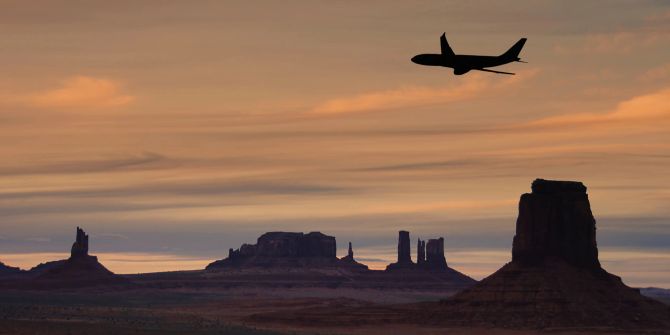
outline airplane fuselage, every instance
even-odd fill
[[[475,70],[503,74],[509,74],[513,75],[515,73],[486,69],[490,67],[494,67],[513,62],[518,61],[522,62],[518,56],[526,41],[526,38],[522,38],[504,53],[498,56],[462,55],[455,54],[449,45],[444,33],[440,38],[441,54],[420,54],[411,58],[411,61],[419,65],[448,67],[453,69],[454,74],[459,75],[465,74],[471,70]]]
[[[509,63],[514,60],[503,59],[499,56],[462,55],[447,56],[440,54],[420,54],[412,58],[411,61],[417,64],[428,66],[439,66],[453,68],[456,74],[462,74],[467,72],[472,69],[482,69],[488,67],[493,67]]]

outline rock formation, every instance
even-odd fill
[[[244,244],[237,250],[230,249],[228,258],[208,264],[207,269],[213,269],[231,267],[280,267],[285,266],[294,267],[334,266],[352,264],[356,262],[341,262],[336,256],[336,241],[334,237],[317,232],[312,232],[307,234],[292,232],[268,232],[259,237],[256,244]]]
[[[23,272],[23,270],[19,269],[21,268],[8,266],[1,262],[0,263],[0,276],[10,275],[14,275],[19,274]]]
[[[38,265],[29,271],[29,274],[42,283],[48,283],[54,287],[76,287],[114,283],[122,281],[121,279],[99,263],[97,257],[88,254],[89,244],[89,238],[81,228],[77,227],[76,239],[71,248],[71,257],[65,260],[54,261]]]
[[[76,239],[72,246],[71,251],[71,258],[80,258],[88,256],[89,237],[81,228],[77,227],[76,234]]]
[[[425,251],[425,255],[426,259],[424,264],[421,265],[426,269],[439,271],[442,270],[446,270],[448,266],[444,254],[444,238],[441,237],[437,239],[429,239],[426,245],[424,241]]]
[[[596,269],[600,268],[595,235],[596,235],[595,220],[592,214],[585,186],[578,182],[552,181],[537,179],[532,183],[532,193],[522,195],[519,205],[519,213],[516,226],[516,234],[513,241],[512,261],[528,265],[540,263],[546,259],[558,258],[574,266]]]
[[[408,231],[399,231],[398,248],[398,263],[412,263],[410,252],[410,237]]]
[[[417,245],[417,263],[412,262],[409,253],[409,232],[405,231],[400,231],[398,245],[398,258],[397,262],[389,264],[386,269],[387,271],[402,270],[420,270],[439,271],[454,270],[448,268],[444,254],[444,238],[430,239],[427,242],[418,238]]]
[[[398,254],[396,263],[392,263],[387,266],[386,270],[391,270],[410,269],[415,268],[416,264],[412,262],[410,252],[410,236],[408,231],[399,231],[398,243],[398,247],[397,252]]]
[[[348,244],[348,251],[347,255],[342,258],[342,260],[354,260],[354,255],[353,251],[352,244],[350,241]]]
[[[368,269],[367,265],[361,264],[363,263],[358,263],[354,258],[354,254],[351,241],[350,243],[349,241],[348,248],[348,254],[340,259],[341,262],[358,267],[362,269]]]
[[[585,185],[578,182],[551,181],[538,179],[533,182],[532,193],[521,196],[512,253],[512,261],[476,285],[446,300],[426,314],[422,313],[412,316],[430,323],[456,325],[528,328],[563,327],[633,328],[637,329],[670,327],[670,307],[642,296],[638,290],[630,288],[623,283],[620,278],[607,272],[599,265],[595,234],[595,221],[592,214]]]

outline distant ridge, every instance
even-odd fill
[[[19,274],[23,272],[24,271],[17,267],[13,267],[3,264],[5,263],[0,262],[0,276],[9,275],[14,275]]]

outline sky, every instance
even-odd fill
[[[631,285],[670,287],[670,3],[663,1],[364,1],[39,1],[0,1],[0,262],[25,268],[67,255],[78,225],[91,234],[91,249],[113,272],[126,273],[200,268],[267,231],[320,231],[337,237],[340,256],[352,240],[357,258],[377,269],[394,260],[398,229],[410,230],[413,240],[444,236],[448,264],[480,280],[510,260],[519,195],[528,192],[534,178],[577,180],[586,184],[597,224],[598,243],[603,266]],[[520,56],[529,63],[512,63],[496,69],[517,73],[513,76],[471,72],[455,77],[450,69],[418,66],[409,59],[419,53],[439,53],[439,36],[445,32],[455,53],[500,55],[521,37],[529,38]]]

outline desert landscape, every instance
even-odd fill
[[[620,278],[605,271],[599,264],[594,221],[584,184],[576,182],[538,180],[533,181],[532,192],[521,196],[511,262],[480,282],[447,266],[442,238],[418,240],[416,262],[410,257],[410,232],[399,231],[397,262],[388,265],[387,270],[371,270],[357,261],[350,243],[346,257],[336,258],[336,238],[320,233],[267,233],[258,238],[257,244],[246,244],[235,250],[231,249],[227,258],[212,263],[204,270],[124,275],[114,275],[89,254],[89,236],[78,227],[69,259],[41,264],[28,271],[4,266],[0,283],[0,332],[8,334],[130,333],[135,334],[264,334],[287,333],[378,334],[411,332],[417,334],[468,334],[597,333],[665,334],[670,328],[670,309],[667,290],[655,289],[639,290],[624,285]]]
[[[670,1],[649,0],[517,1],[401,0],[370,1],[260,0],[53,0],[45,1],[1,0],[0,9],[0,335],[207,335],[545,335],[670,335],[670,29]]]

